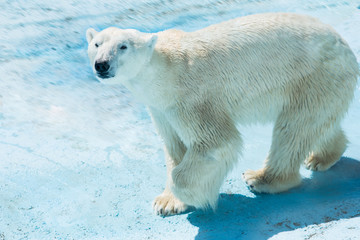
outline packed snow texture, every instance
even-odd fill
[[[161,140],[155,131],[145,107],[136,101],[128,91],[121,86],[105,86],[96,81],[87,58],[86,29],[90,27],[100,30],[110,26],[133,28],[147,32],[155,32],[171,28],[191,31],[232,18],[262,12],[294,12],[312,15],[333,26],[347,41],[360,60],[360,3],[356,1],[321,0],[289,1],[280,0],[248,1],[233,0],[215,1],[170,0],[102,1],[89,0],[47,1],[0,0],[0,166],[0,239],[234,239],[360,239],[360,89],[356,91],[355,99],[343,124],[351,142],[342,159],[326,173],[315,173],[302,169],[303,185],[284,194],[268,195],[256,195],[250,192],[241,178],[241,173],[248,169],[260,168],[270,146],[272,126],[239,127],[245,139],[245,151],[237,166],[228,176],[221,190],[217,212],[197,211],[165,218],[154,215],[151,206],[153,199],[163,191],[166,175]]]

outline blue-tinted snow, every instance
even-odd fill
[[[0,239],[268,239],[360,239],[360,92],[358,88],[352,107],[343,124],[351,142],[344,158],[326,173],[312,173],[303,169],[304,182],[302,186],[286,193],[275,195],[255,195],[248,191],[240,176],[243,170],[260,168],[270,145],[271,135],[271,126],[255,126],[241,129],[245,139],[245,152],[237,167],[228,176],[222,188],[217,213],[197,211],[173,217],[163,218],[154,215],[151,208],[152,199],[162,192],[166,176],[161,141],[156,133],[144,106],[136,102],[128,91],[120,86],[104,86],[96,81],[87,60],[85,32],[89,26],[100,30],[109,26],[138,29],[149,33],[171,28],[177,28],[190,31],[232,18],[260,12],[286,11],[310,14],[331,25],[342,34],[360,60],[360,13],[358,1],[312,0],[301,1],[267,0],[262,1],[210,0],[200,1],[148,0],[126,1],[117,0],[105,1],[84,0],[53,1],[6,1],[2,0],[0,14],[0,175]]]

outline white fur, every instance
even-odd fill
[[[169,30],[153,34],[140,33],[134,30],[107,29],[99,33],[88,29],[89,55],[92,66],[97,59],[110,59],[112,63],[111,69],[115,73],[114,78],[104,80],[123,84],[148,106],[154,122],[164,141],[168,174],[166,189],[153,203],[157,214],[166,215],[180,213],[186,210],[188,206],[215,208],[219,189],[227,173],[235,164],[242,146],[241,136],[234,125],[256,123],[275,122],[271,148],[262,170],[245,172],[244,179],[254,191],[271,193],[284,191],[301,183],[299,167],[306,158],[306,166],[314,170],[325,170],[333,165],[345,150],[347,141],[340,127],[340,123],[352,99],[359,71],[356,59],[346,42],[330,27],[311,17],[294,14],[275,13],[254,15],[232,20],[189,33],[176,30]],[[130,45],[126,53],[118,52],[118,46],[124,43]],[[97,48],[93,47],[95,43],[102,44]]]

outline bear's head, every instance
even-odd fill
[[[86,35],[88,46],[88,54],[94,73],[99,80],[104,83],[120,83],[125,84],[129,81],[137,76],[144,66],[144,65],[148,63],[152,55],[157,39],[157,34],[143,33],[133,29],[127,29],[125,30],[111,27],[99,32],[98,32],[91,28],[87,30]]]

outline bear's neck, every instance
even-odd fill
[[[166,108],[175,103],[174,90],[172,82],[174,81],[174,72],[170,71],[172,67],[166,56],[162,52],[157,49],[155,49],[148,63],[144,65],[143,69],[139,73],[139,74],[128,82],[126,86],[133,94],[137,99],[146,105],[162,110]]]

